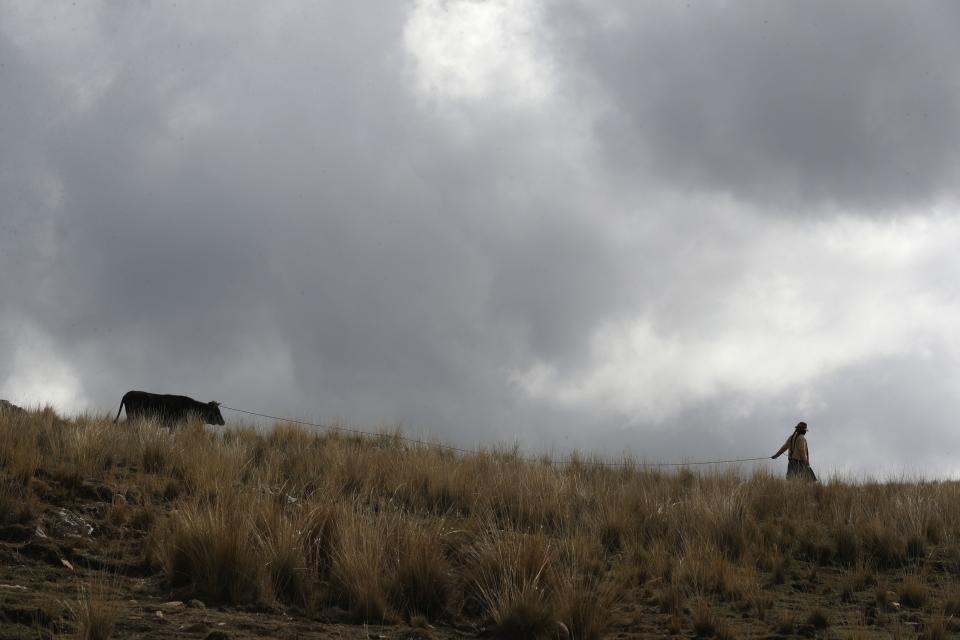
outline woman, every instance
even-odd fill
[[[808,430],[806,422],[801,421],[796,425],[794,433],[790,436],[781,448],[771,457],[776,460],[784,451],[789,451],[787,477],[797,477],[816,481],[816,477],[809,464],[809,451],[805,436]]]

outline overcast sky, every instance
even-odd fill
[[[667,461],[772,455],[801,418],[809,423],[812,463],[821,473],[960,475],[960,41],[960,10],[956,2],[705,2],[429,0],[414,2],[219,2],[0,2],[0,396],[21,404],[113,413],[127,389],[183,394],[257,412],[374,427],[401,424],[407,432],[468,446],[516,442],[529,451],[586,451]]]

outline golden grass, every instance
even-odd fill
[[[187,595],[197,596],[209,601],[242,602],[256,601],[268,595],[262,560],[254,552],[257,548],[256,533],[246,505],[236,497],[224,497],[216,501],[196,500],[182,504],[171,514],[157,540],[165,574],[171,586]]]
[[[108,640],[112,637],[119,614],[119,607],[118,603],[111,601],[107,592],[106,584],[101,581],[95,580],[88,583],[79,583],[78,588],[78,596],[75,601],[65,603],[68,618],[73,628],[73,632],[70,637],[79,640]]]
[[[740,611],[785,634],[798,621],[775,612],[773,592],[787,581],[819,589],[817,566],[845,572],[844,586],[835,592],[837,601],[867,600],[877,572],[905,576],[898,588],[905,607],[940,607],[955,616],[957,598],[932,595],[921,571],[960,572],[960,484],[953,482],[792,483],[766,473],[660,473],[642,469],[602,467],[583,457],[566,466],[524,460],[514,451],[489,451],[463,456],[429,447],[409,446],[392,433],[376,438],[310,433],[290,424],[265,434],[249,428],[207,429],[195,423],[169,430],[149,420],[115,424],[104,415],[68,419],[46,410],[0,416],[0,524],[31,521],[31,489],[45,472],[69,487],[100,481],[123,486],[132,498],[113,498],[110,517],[117,525],[149,531],[151,557],[174,593],[223,603],[273,602],[308,609],[336,604],[361,621],[444,620],[465,617],[514,637],[550,636],[562,621],[572,638],[599,639],[610,629],[611,613],[628,590],[639,592],[676,624],[691,624],[697,634],[719,636],[730,632],[721,612]],[[887,607],[886,587],[879,587],[877,608]],[[938,634],[932,621],[924,633]]]

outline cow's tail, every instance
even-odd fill
[[[126,396],[124,396],[121,400],[120,407],[119,407],[117,415],[114,421],[115,424],[118,420],[123,409],[125,405]]]

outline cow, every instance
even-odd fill
[[[202,419],[205,423],[215,425],[225,425],[224,420],[219,409],[220,403],[216,402],[202,403],[186,396],[157,394],[140,391],[129,391],[123,395],[114,423],[118,421],[123,408],[126,407],[126,414],[128,419],[137,418],[156,418],[166,425],[171,426],[177,422],[194,418]]]
[[[12,414],[24,414],[27,412],[20,407],[4,399],[0,399],[0,413],[8,412]]]

